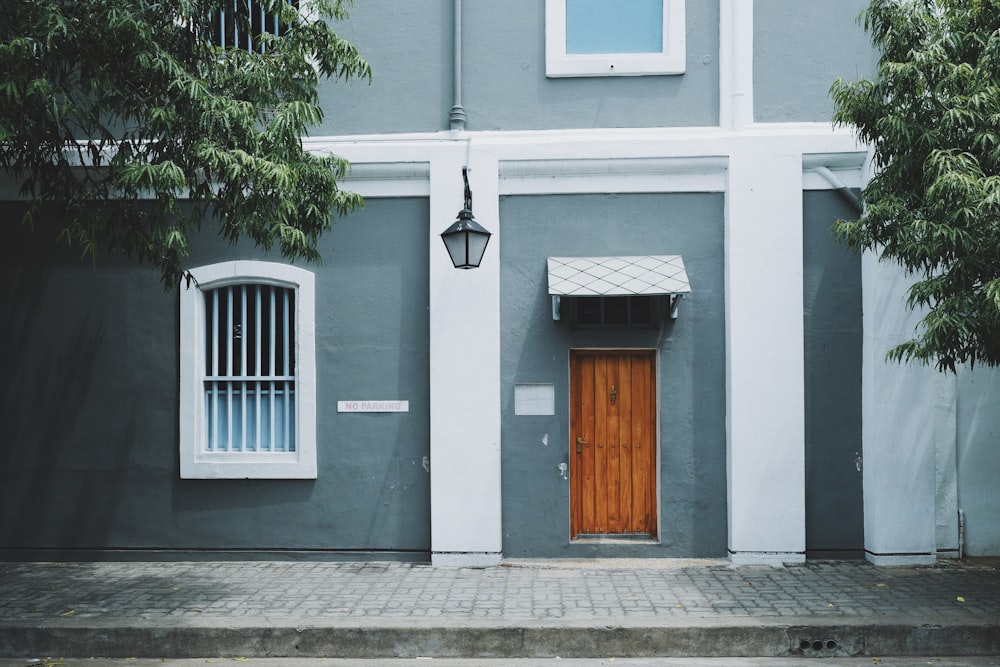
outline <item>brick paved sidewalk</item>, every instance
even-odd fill
[[[195,628],[223,623],[245,628],[259,626],[397,627],[409,623],[415,627],[570,627],[769,626],[814,624],[824,626],[895,624],[914,627],[971,624],[1000,636],[1000,571],[997,560],[945,561],[929,567],[875,567],[863,561],[825,561],[780,567],[762,566],[731,567],[727,561],[649,560],[513,561],[483,569],[445,568],[413,563],[274,562],[231,562],[0,563],[0,640],[5,628],[69,629],[139,624],[144,627]]]
[[[863,561],[826,561],[781,567],[759,566],[732,567],[725,561],[514,561],[492,569],[436,568],[429,565],[406,563],[279,562],[0,563],[0,619],[21,621],[105,617],[154,619],[216,616],[255,617],[472,618],[522,620],[652,617],[810,617],[836,619],[847,617],[923,617],[929,621],[968,618],[1000,619],[1000,572],[995,561],[945,561],[935,566],[878,568]]]

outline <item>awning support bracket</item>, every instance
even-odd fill
[[[669,311],[671,319],[677,319],[678,315],[678,310],[680,301],[685,295],[678,293],[669,295],[670,303],[670,307]]]

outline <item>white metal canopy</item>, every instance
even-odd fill
[[[670,295],[671,317],[675,317],[678,299],[691,291],[682,256],[678,255],[656,255],[648,256],[566,257],[547,257],[548,279],[548,291],[553,300],[553,319],[559,319],[559,297],[632,296]]]

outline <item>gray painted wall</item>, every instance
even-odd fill
[[[369,62],[373,71],[372,83],[353,81],[349,83],[326,81],[320,87],[320,102],[326,114],[324,124],[312,133],[318,135],[419,132],[430,132],[446,129],[454,92],[452,87],[453,47],[453,3],[446,0],[361,0],[351,8],[349,20],[333,27],[339,34],[355,43]]]
[[[1000,446],[997,441],[1000,430],[1000,370],[978,367],[973,371],[960,373],[958,377],[957,422],[957,453],[959,508],[963,510],[966,520],[965,553],[970,556],[995,556],[1000,553],[1000,463]]]
[[[510,0],[503,2],[466,2],[466,54],[463,90],[464,103],[469,114],[468,130],[497,130],[611,127],[649,127],[715,125],[718,117],[718,2],[688,2],[686,7],[687,47],[687,71],[684,75],[547,79],[545,75],[544,1],[539,0]]]
[[[428,354],[428,201],[417,199],[369,200],[364,210],[337,224],[320,242],[325,264],[308,267],[316,272],[316,319],[319,477],[314,481],[260,480],[179,480],[178,455],[178,295],[162,291],[155,273],[121,258],[102,258],[97,271],[71,251],[53,245],[46,228],[33,237],[16,230],[0,252],[0,316],[5,383],[0,396],[0,410],[7,435],[0,447],[0,551],[32,549],[350,549],[412,552],[424,558],[429,549],[429,476],[423,461],[429,455]],[[197,240],[193,264],[262,256],[252,248],[233,247],[207,233]],[[410,412],[395,414],[337,414],[335,401],[350,399],[409,399]],[[0,219],[14,219],[10,205],[3,205]],[[374,230],[384,231],[382,245],[373,243]]]
[[[810,557],[864,557],[864,531],[862,475],[855,460],[862,452],[862,309],[861,258],[833,237],[832,226],[837,218],[851,219],[857,213],[833,191],[804,192],[803,262],[804,266],[803,290],[805,378],[806,496],[806,548]]]
[[[689,2],[686,8],[687,44],[687,73],[677,76],[548,79],[545,75],[544,1],[540,0],[507,0],[503,2],[465,2],[463,6],[463,99],[469,130],[516,130],[566,128],[698,126],[717,124],[718,112],[719,7],[717,2]],[[364,0],[353,7],[350,20],[336,27],[339,33],[352,40],[369,59],[373,68],[373,84],[327,82],[320,95],[327,119],[313,134],[354,134],[448,130],[454,91],[452,81],[453,3],[442,0]]]
[[[466,2],[463,9],[463,101],[469,130],[516,130],[566,128],[708,126],[718,123],[719,2],[688,2],[686,7],[687,71],[683,75],[546,79],[544,52],[544,3],[540,0],[511,0],[502,3]],[[446,130],[454,96],[452,77],[453,3],[433,0],[367,0],[354,6],[350,19],[336,29],[356,43],[373,64],[373,83],[325,83],[320,95],[327,119],[313,134],[391,133]],[[868,0],[826,2],[794,0],[760,0],[754,4],[754,117],[757,122],[830,121],[833,107],[828,91],[836,77],[854,79],[875,74],[877,56],[857,19]],[[386,29],[386,17],[392,17],[392,29]]]
[[[617,195],[514,196],[501,199],[501,340],[503,547],[506,557],[669,556],[723,556],[726,552],[727,527],[726,499],[725,368],[723,261],[723,196],[719,194],[631,194]],[[569,544],[569,486],[559,470],[559,463],[568,463],[568,349],[580,347],[638,347],[659,349],[660,447],[660,544],[611,545]],[[553,322],[546,278],[547,256],[634,255],[638,254],[683,254],[693,293],[681,303],[678,319],[657,330],[573,330],[568,321]],[[554,383],[555,416],[516,416],[513,405],[514,383]]]
[[[805,1],[801,0],[755,0],[754,7],[754,117],[756,122],[828,121],[832,119],[833,103],[827,91],[838,76],[853,81],[865,76],[872,78],[876,70],[877,55],[857,18],[868,5],[868,0]]]

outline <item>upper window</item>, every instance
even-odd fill
[[[685,35],[684,0],[546,0],[546,74],[550,77],[614,76],[678,74],[685,71]]]
[[[281,22],[276,13],[266,11],[265,4],[257,0],[227,0],[223,8],[215,12],[212,18],[210,38],[213,45],[223,48],[237,48],[259,53],[266,50],[260,38],[263,34],[279,36],[287,31],[288,25]],[[299,0],[284,0],[284,4],[299,8]]]
[[[193,284],[181,287],[181,369],[180,454],[182,478],[316,478],[315,437],[314,306],[313,273],[283,264],[238,260],[191,270]]]

